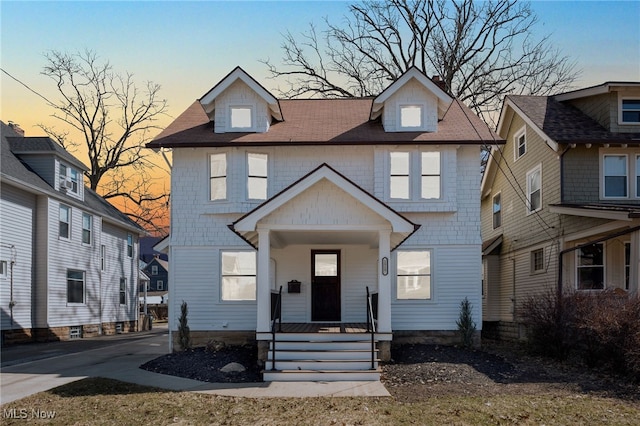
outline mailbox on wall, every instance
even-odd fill
[[[293,280],[288,282],[288,293],[300,293],[301,291],[301,284],[300,282],[296,280]]]

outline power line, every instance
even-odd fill
[[[54,105],[54,103],[49,100],[43,95],[33,89],[25,83],[20,80],[12,75],[4,69],[0,67],[0,71],[1,71],[9,77],[24,87],[31,92],[44,100],[50,105]]]

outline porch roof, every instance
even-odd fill
[[[387,229],[391,231],[391,249],[393,250],[416,231],[420,226],[412,222],[338,172],[327,164],[323,164],[318,167],[230,225],[228,227],[255,248],[258,247],[259,227],[267,228],[272,231],[272,245],[279,246],[301,243],[324,244],[368,244],[374,247],[377,243],[380,230]],[[347,213],[346,209],[359,209],[363,213],[353,220],[341,221],[336,218],[312,223],[302,218],[298,220],[289,217],[287,221],[275,222],[272,213],[288,208],[298,208],[291,201],[296,198],[304,203],[302,208],[308,211],[330,210],[315,198],[313,206],[306,203],[304,197],[297,197],[305,195],[312,186],[325,182],[335,185],[343,196],[347,197],[349,202],[342,200],[332,200],[337,205],[344,207],[343,216]],[[335,197],[334,193],[324,194],[327,198]]]
[[[599,218],[615,220],[631,221],[640,217],[640,205],[609,204],[607,203],[590,203],[578,204],[565,203],[561,204],[549,204],[551,213],[565,214],[586,217]]]

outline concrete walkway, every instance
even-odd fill
[[[4,404],[87,377],[102,377],[175,391],[190,391],[210,394],[256,398],[263,397],[391,396],[380,382],[269,382],[236,384],[203,382],[155,373],[137,368],[146,362],[168,353],[168,332],[165,324],[154,327],[152,331],[132,334],[85,339],[73,342],[61,342],[42,344],[31,344],[2,348],[2,367],[0,371],[0,403]]]

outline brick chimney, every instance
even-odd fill
[[[18,134],[23,137],[25,136],[25,133],[23,129],[18,124],[11,121],[9,121],[8,124],[11,129]]]
[[[437,85],[444,91],[447,93],[448,93],[445,83],[441,78],[441,77],[437,75],[433,75],[431,78],[432,82],[433,82]]]

